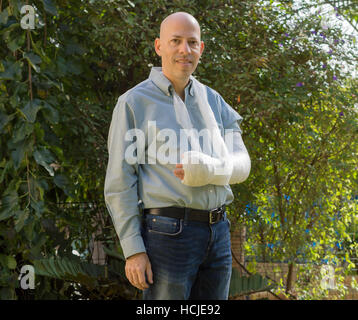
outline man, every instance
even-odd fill
[[[125,274],[132,285],[143,290],[143,299],[227,299],[231,274],[230,224],[226,216],[225,206],[233,201],[233,196],[229,184],[242,182],[247,179],[251,168],[250,159],[241,137],[240,123],[243,118],[228,105],[218,93],[197,81],[192,75],[204,50],[204,42],[200,40],[200,26],[194,17],[184,12],[177,12],[164,19],[160,27],[160,38],[155,39],[155,49],[162,61],[162,68],[152,68],[149,78],[120,96],[114,110],[108,140],[109,157],[104,192],[107,207],[110,213],[126,259]],[[163,156],[164,140],[157,139],[161,132],[175,132],[178,139],[188,126],[198,130],[213,127],[219,128],[218,142],[213,145],[214,151],[198,152],[193,147],[199,139],[190,140],[191,149],[183,153],[179,152],[175,162],[161,163],[154,157]],[[226,130],[233,132],[233,144],[228,152],[220,133]],[[135,161],[128,161],[132,143],[133,131],[136,138]],[[179,151],[175,138],[168,151]],[[220,142],[224,151],[215,152]]]

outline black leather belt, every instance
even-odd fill
[[[149,214],[174,218],[183,219],[185,218],[185,213],[187,213],[187,219],[193,221],[209,222],[209,224],[213,224],[218,222],[223,219],[225,211],[225,205],[211,210],[202,210],[189,208],[177,207],[154,208],[144,209],[144,214]]]

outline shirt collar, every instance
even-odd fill
[[[162,71],[162,67],[152,67],[149,77],[159,89],[169,96],[171,95],[171,90],[173,90],[173,88],[172,84],[168,78],[166,78]],[[191,75],[189,79],[189,83],[187,86],[190,95],[194,97],[193,78],[195,78]]]

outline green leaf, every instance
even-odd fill
[[[13,130],[13,135],[12,140],[11,138],[12,143],[17,143],[23,140],[34,131],[34,125],[31,123],[27,122],[22,119],[19,119],[21,120],[17,122]]]
[[[27,222],[24,226],[23,228],[25,235],[27,241],[33,241],[34,235],[34,220],[32,216],[29,216],[26,222]]]
[[[4,113],[1,110],[0,113],[0,131],[2,131],[5,126],[15,117],[15,114],[8,115]]]
[[[12,63],[7,61],[3,61],[2,63],[5,71],[1,72],[0,73],[0,79],[5,80],[20,80],[21,78],[21,69],[22,63],[19,61]]]
[[[61,75],[65,75],[69,70],[66,60],[62,57],[60,55],[56,61],[57,67],[57,72],[61,74]]]
[[[57,9],[53,2],[51,1],[53,0],[43,0],[43,3],[45,11],[46,11],[51,14],[55,16],[59,15],[58,14]]]
[[[14,39],[7,44],[8,48],[13,52],[14,52],[23,46],[25,42],[25,33],[22,33],[22,35]]]
[[[1,254],[0,252],[0,266],[2,265],[3,267],[7,267],[7,261],[6,256],[5,254]]]
[[[75,281],[90,287],[94,287],[98,285],[97,278],[104,276],[104,267],[102,266],[92,264],[81,260],[76,257],[67,258],[65,257],[61,258],[59,257],[55,259],[52,257],[48,259],[34,260],[34,265],[36,273],[37,274],[45,276],[52,277],[63,280],[71,281]]]
[[[77,63],[73,61],[69,60],[68,62],[67,60],[68,69],[70,73],[77,75],[81,74],[83,71],[83,70],[80,64]]]
[[[17,265],[17,263],[14,257],[10,256],[8,256],[6,257],[7,263],[7,267],[10,269],[15,269]]]
[[[39,73],[40,69],[38,65],[39,64],[40,64],[42,60],[41,59],[39,56],[31,52],[27,52],[29,53],[24,53],[24,57],[30,64],[34,69],[37,73],[38,71]]]
[[[115,251],[108,248],[104,246],[103,248],[104,252],[108,255],[116,258],[120,260],[125,261],[125,259],[123,255],[118,252]]]
[[[69,40],[66,45],[65,47],[65,51],[67,55],[72,55],[76,54],[78,55],[82,55],[87,52],[87,49],[80,44],[71,40]]]
[[[6,7],[1,13],[0,11],[0,24],[6,25],[8,20],[8,11]]]
[[[36,120],[36,116],[38,111],[43,107],[41,103],[41,100],[37,99],[32,100],[34,101],[29,101],[23,109],[21,109],[21,111],[29,122],[34,123]]]
[[[43,48],[42,47],[38,48],[39,43],[36,44],[35,41],[34,42],[32,38],[31,41],[31,42],[33,50],[37,53],[46,64],[50,64],[51,63],[51,59],[45,55],[47,54],[45,53]],[[43,74],[44,77],[47,77],[45,76],[47,75]],[[40,43],[41,45],[41,42]]]
[[[59,114],[57,110],[49,104],[50,103],[45,102],[43,107],[42,112],[46,120],[47,120],[52,124],[57,124],[59,121]]]
[[[48,171],[51,176],[54,176],[54,169],[49,165],[55,161],[55,159],[49,150],[42,147],[40,148],[38,148],[34,151],[33,156],[35,160],[38,164],[42,166]]]
[[[28,210],[24,211],[18,211],[16,215],[15,225],[15,229],[17,233],[18,232],[24,227],[26,219],[28,218],[29,214]]]
[[[67,193],[68,190],[67,189],[69,184],[68,180],[66,176],[61,174],[56,174],[54,178],[54,182],[56,185]]]
[[[46,243],[48,240],[48,236],[47,238],[46,234],[43,233],[37,237],[35,242],[36,244],[32,246],[31,246],[29,258],[32,259],[40,259],[44,256],[42,255],[43,249],[43,247]]]
[[[11,166],[11,162],[9,161],[7,161],[5,166],[3,170],[1,171],[0,178],[0,183],[2,183],[4,179],[5,175],[10,168]]]
[[[11,157],[13,161],[14,165],[14,168],[17,169],[19,168],[21,163],[23,160],[25,153],[25,152],[28,147],[28,140],[25,139],[16,143],[12,143],[12,141],[9,141],[8,144],[9,149],[12,150],[11,153]]]
[[[48,272],[54,276],[55,277],[59,279],[61,279],[60,271],[57,268],[55,263],[55,259],[54,258],[50,258],[48,261],[47,268]]]
[[[16,191],[12,190],[7,194],[4,195],[1,200],[0,215],[0,221],[7,219],[15,214],[18,206],[18,196]]]
[[[44,202],[43,201],[39,201],[37,202],[31,201],[31,206],[35,211],[36,215],[40,218],[42,215],[42,214],[45,210]]]

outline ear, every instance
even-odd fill
[[[154,44],[155,50],[159,57],[160,55],[161,57],[161,53],[160,49],[161,45],[160,42],[160,38],[156,38],[154,42]]]
[[[201,56],[204,50],[204,48],[205,46],[203,41],[201,41],[200,48],[200,54]]]

